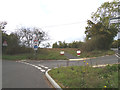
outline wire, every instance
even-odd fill
[[[82,22],[76,22],[72,23],[62,24],[56,25],[52,25],[40,27],[42,28],[46,28],[53,27],[57,27],[69,25],[77,24],[84,23]],[[85,20],[84,22],[86,22]]]

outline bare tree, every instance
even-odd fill
[[[26,27],[22,27],[16,30],[18,31],[16,32],[18,36],[20,41],[21,41],[21,45],[24,45],[28,47],[32,47],[33,45],[34,39],[37,38],[38,42],[38,47],[41,43],[42,42],[46,40],[48,40],[48,34],[47,36],[46,32],[44,32],[41,28],[33,27],[34,28]]]

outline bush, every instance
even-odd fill
[[[113,66],[107,65],[106,68],[108,71],[118,71],[118,65],[111,65]]]
[[[106,50],[110,49],[111,44],[112,42],[112,38],[110,41],[109,37],[108,37],[104,35],[98,35],[93,37],[91,38],[93,39],[88,40],[83,44],[81,49],[83,50],[81,51],[87,51],[100,50]]]
[[[3,53],[6,54],[11,55],[16,54],[29,53],[35,52],[34,51],[32,48],[28,48],[24,46],[23,47],[17,46],[19,47],[10,47],[12,48],[6,47],[6,51]]]

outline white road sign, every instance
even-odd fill
[[[38,48],[38,41],[37,37],[35,37],[34,42],[34,50],[37,50]]]
[[[120,17],[115,17],[117,18],[110,18],[109,22],[110,20],[110,24],[115,23],[120,23]]]

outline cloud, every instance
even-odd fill
[[[0,15],[0,21],[4,21],[4,20],[8,22],[8,25],[6,26],[6,30],[10,31],[8,32],[14,31],[15,28],[16,30],[16,26],[20,25],[42,27],[42,29],[49,32],[51,38],[51,42],[53,42],[61,40],[72,41],[78,39],[83,40],[85,35],[84,33],[85,29],[85,27],[87,24],[87,19],[90,19],[92,11],[93,12],[95,12],[100,5],[100,4],[104,2],[104,0],[100,1],[101,0],[1,0],[0,11],[2,12]],[[52,27],[44,27],[46,26],[54,26]],[[71,23],[76,23],[76,24],[69,24]],[[81,23],[77,23],[75,22],[79,22]]]

